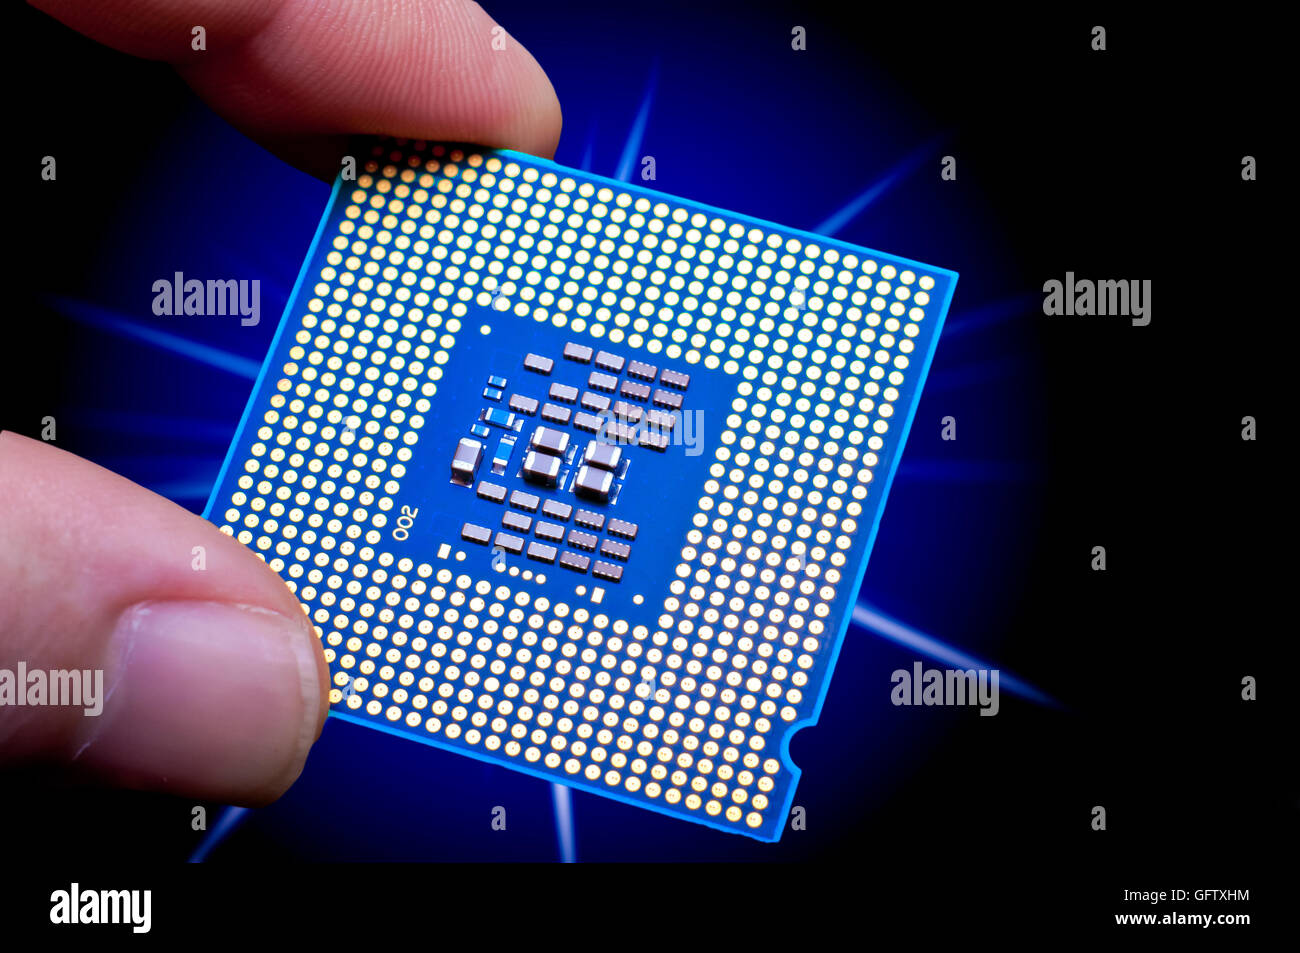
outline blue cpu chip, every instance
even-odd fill
[[[264,558],[296,594],[315,624],[332,671],[332,715],[651,810],[767,841],[780,839],[800,772],[787,753],[792,733],[816,722],[957,276],[947,271],[574,170],[511,151],[385,140],[375,146],[355,181],[337,182],[205,514]]]

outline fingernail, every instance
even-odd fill
[[[102,716],[87,719],[77,763],[122,785],[155,790],[183,791],[225,802],[262,803],[276,798],[297,779],[316,733],[323,700],[315,653],[319,650],[306,618],[292,619],[264,608],[207,602],[147,602],[130,607],[118,618],[105,661],[105,701]]]

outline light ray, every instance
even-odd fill
[[[576,840],[573,816],[571,790],[566,786],[552,782],[551,787],[558,845],[562,863],[576,863]]]
[[[1028,294],[991,303],[973,310],[949,316],[946,320],[942,332],[942,342],[948,342],[954,338],[976,330],[980,330],[1016,317],[1029,314],[1041,308],[1041,296],[1036,294]]]
[[[595,144],[597,133],[597,123],[594,118],[589,125],[588,133],[585,144],[581,162],[579,166],[581,170],[590,172],[592,168]]]
[[[615,177],[620,181],[630,181],[633,169],[638,160],[645,131],[655,94],[658,72],[657,62],[651,70],[640,107],[625,142]]]
[[[1062,708],[1059,703],[1033,686],[1008,673],[998,666],[988,664],[904,623],[892,618],[870,605],[858,602],[853,610],[851,624],[895,643],[912,649],[934,660],[956,669],[997,669],[999,673],[999,685],[1015,695],[1045,707]]]
[[[99,306],[69,298],[57,297],[48,300],[60,313],[72,319],[101,329],[133,338],[178,355],[254,381],[260,370],[259,362],[167,332],[162,331],[129,321]]]
[[[947,133],[932,139],[914,151],[898,163],[873,184],[811,230],[827,236],[834,236],[869,206],[933,155],[935,149],[947,138]]]
[[[227,807],[211,828],[195,850],[189,859],[188,863],[203,863],[214,849],[241,824],[245,821],[251,813],[250,809],[239,807]]]

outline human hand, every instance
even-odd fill
[[[327,708],[327,667],[314,630],[291,591],[256,555],[197,516],[117,475],[46,444],[6,432],[0,435],[0,576],[6,591],[0,606],[0,767],[33,764],[111,784],[253,806],[274,800],[294,782],[322,728]],[[36,0],[35,5],[100,42],[132,54],[168,61],[219,114],[278,154],[324,178],[333,179],[351,134],[372,133],[510,147],[550,157],[558,140],[561,113],[554,92],[540,67],[515,40],[503,36],[480,7],[465,0],[352,3],[347,0],[256,0],[198,3],[175,0]],[[15,705],[19,664],[28,672],[103,670],[100,715],[78,706]],[[204,26],[206,50],[192,49],[192,27]],[[195,547],[202,547],[206,571],[194,571]]]

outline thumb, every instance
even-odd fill
[[[327,707],[327,666],[311,624],[285,584],[251,552],[202,519],[108,471],[49,445],[5,432],[0,435],[0,733],[0,766],[41,763],[111,784],[251,805],[273,801],[293,783],[322,727]]]

